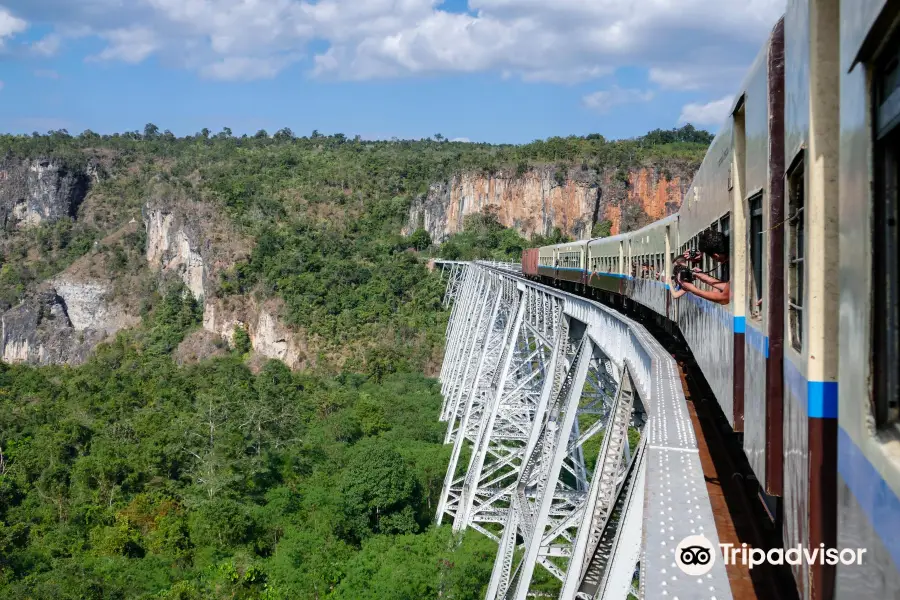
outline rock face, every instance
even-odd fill
[[[139,320],[136,316],[130,315],[117,303],[111,300],[112,292],[110,284],[98,281],[78,281],[64,274],[51,281],[55,293],[64,303],[67,315],[73,328],[79,331],[90,330],[98,331],[110,336],[122,329],[136,325]]]
[[[8,159],[0,161],[0,231],[23,228],[57,220],[64,217],[74,217],[88,190],[91,178],[86,171],[71,169],[57,159],[28,159],[30,160]]]
[[[164,272],[172,272],[177,274],[196,298],[203,298],[205,294],[206,266],[201,251],[203,237],[199,222],[194,221],[190,215],[169,204],[148,204],[145,216],[145,225],[147,229],[147,240],[146,257],[151,268],[160,269]]]
[[[110,284],[99,282],[79,282],[65,272],[21,303],[0,316],[3,331],[0,335],[0,358],[8,363],[23,362],[42,365],[55,364],[77,365],[85,361],[93,348],[122,329],[136,325],[140,319],[130,315],[111,298]]]
[[[84,329],[76,328],[70,319],[65,302],[53,289],[34,294],[17,307],[8,311],[0,317],[2,328],[0,332],[0,356],[6,363],[25,362],[42,365],[55,364],[79,364],[84,362],[94,347],[108,336],[106,330]]]
[[[247,330],[254,352],[265,357],[280,360],[293,369],[301,368],[306,363],[305,344],[302,334],[286,326],[279,318],[280,304],[272,302],[261,305],[252,298],[238,296],[222,299],[215,296],[215,284],[220,271],[233,265],[247,250],[250,244],[230,229],[230,225],[208,205],[176,198],[164,188],[160,188],[145,207],[144,218],[147,235],[146,257],[151,269],[178,277],[195,297],[204,301],[203,329],[218,334],[231,345],[236,328]]]
[[[462,230],[465,216],[487,211],[495,214],[502,225],[514,228],[527,237],[537,234],[547,235],[556,227],[575,239],[588,238],[596,214],[596,222],[612,220],[612,233],[641,226],[677,211],[689,187],[693,165],[685,164],[660,169],[648,167],[635,169],[625,172],[610,168],[599,172],[587,169],[563,171],[551,167],[539,168],[520,174],[500,172],[494,175],[479,173],[465,173],[454,176],[449,181],[432,185],[427,195],[413,202],[404,234],[408,234],[420,226],[426,229],[434,241],[439,242]]]
[[[241,328],[247,331],[254,351],[265,357],[282,361],[291,369],[300,369],[308,363],[305,340],[302,334],[285,325],[278,317],[281,306],[279,302],[268,302],[261,306],[254,300],[241,296],[225,299],[212,299],[206,302],[204,309],[203,327],[208,331],[215,332],[232,345],[236,328]]]

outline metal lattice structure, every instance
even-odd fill
[[[453,530],[473,529],[499,543],[486,599],[521,599],[539,597],[616,599],[673,597],[731,599],[725,569],[717,564],[707,576],[693,579],[674,569],[674,546],[687,535],[702,534],[717,544],[715,527],[683,394],[672,359],[640,325],[601,305],[522,278],[516,264],[439,262],[448,282],[445,304],[452,307],[441,379],[444,401],[440,418],[448,423],[445,443],[454,445],[437,512],[437,523],[452,522]],[[667,569],[671,576],[648,579],[642,575]]]

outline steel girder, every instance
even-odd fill
[[[704,533],[716,544],[715,528],[696,452],[696,445],[672,357],[638,324],[599,304],[523,279],[513,265],[480,263],[457,266],[457,287],[448,297],[453,305],[441,378],[444,401],[441,418],[448,422],[446,441],[454,446],[438,509],[437,522],[452,516],[454,530],[473,529],[497,541],[499,546],[486,598],[546,597],[623,600],[630,593],[641,598],[667,593],[688,596],[700,590],[724,600],[732,598],[724,570],[719,564],[703,580],[674,574],[665,582],[634,577],[669,567],[678,535]],[[629,432],[640,441],[632,448]],[[467,452],[470,456],[466,469],[461,465]]]

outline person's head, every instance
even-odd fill
[[[726,237],[722,232],[714,231],[706,231],[700,234],[698,242],[698,249],[705,254],[709,255],[718,262],[726,262],[728,259],[728,241]]]

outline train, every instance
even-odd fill
[[[900,246],[898,242],[900,156],[900,3],[896,0],[788,0],[785,14],[775,25],[736,94],[728,118],[717,133],[677,212],[636,231],[523,251],[522,270],[524,276],[621,306],[631,303],[682,334],[730,426],[739,436],[766,505],[781,530],[784,547],[866,549],[862,565],[792,565],[800,599],[900,599]],[[714,231],[725,236],[729,249],[727,262],[704,254],[697,268],[728,284],[728,301],[716,303],[691,292],[681,295],[672,271],[679,256],[698,250],[700,235]]]

